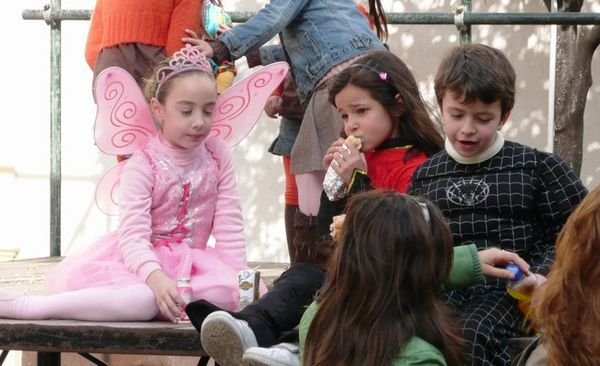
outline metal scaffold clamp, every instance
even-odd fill
[[[42,17],[46,24],[54,28],[57,24],[52,14],[52,8],[50,4],[45,4],[42,13]]]
[[[465,7],[462,5],[455,7],[454,14],[454,23],[456,27],[459,32],[464,32],[468,29],[464,22]]]

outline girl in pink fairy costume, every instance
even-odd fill
[[[184,299],[177,293],[177,279],[190,278],[194,298],[210,300],[234,311],[238,306],[238,271],[247,269],[245,244],[240,203],[233,167],[230,147],[221,138],[210,135],[213,111],[217,100],[215,81],[207,59],[189,45],[158,66],[153,78],[146,83],[145,93],[160,129],[123,164],[119,180],[120,227],[117,232],[109,233],[79,254],[63,260],[48,277],[48,295],[31,296],[0,291],[0,317],[23,319],[72,319],[94,321],[141,321],[159,318],[175,322],[183,316],[182,306]],[[206,245],[211,234],[215,239],[214,247]]]

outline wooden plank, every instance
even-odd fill
[[[52,320],[38,321],[8,320],[0,320],[0,349],[25,350],[44,352],[58,351],[63,352],[88,353],[110,353],[195,356],[205,355],[200,342],[200,336],[191,323],[185,323],[175,324],[167,322],[95,322]]]
[[[45,274],[60,261],[63,257],[44,257],[37,258],[17,260],[2,262],[0,264],[0,288],[5,289],[26,289],[33,293],[42,293]]]

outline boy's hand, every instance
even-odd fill
[[[169,277],[161,270],[155,270],[147,278],[146,282],[153,291],[156,299],[157,304],[162,315],[169,320],[175,323],[180,319],[182,306],[179,305],[184,303],[184,301],[179,295],[177,291],[177,285],[175,281]]]
[[[525,275],[530,274],[530,267],[524,260],[515,253],[499,249],[500,248],[489,248],[484,250],[478,251],[478,255],[483,273],[487,276],[492,277],[509,280],[513,280],[514,274],[504,268],[508,263],[513,263],[519,266]]]

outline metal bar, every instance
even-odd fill
[[[51,49],[50,61],[51,67],[50,103],[51,105],[50,117],[51,121],[50,142],[50,153],[51,157],[50,168],[50,256],[61,256],[61,22],[50,19],[46,16],[45,20],[51,27],[50,33]],[[45,10],[60,9],[61,4],[61,0],[52,0],[49,8]]]
[[[4,365],[3,364],[10,350],[2,350],[2,352],[0,354],[0,365]]]
[[[80,356],[86,359],[91,362],[95,365],[100,366],[109,366],[109,364],[99,359],[93,355],[88,353],[78,353]]]
[[[552,24],[563,25],[583,25],[600,24],[600,13],[575,13],[571,12],[551,13],[489,13],[473,12],[467,11],[464,15],[464,24],[469,25],[481,25],[485,24],[494,25],[548,25]],[[386,15],[389,24],[427,24],[431,25],[438,24],[447,24],[451,25],[455,24],[455,18],[454,13],[390,13]]]
[[[37,355],[37,365],[40,366],[60,366],[61,364],[61,353],[59,352],[38,352]]]
[[[458,28],[460,33],[459,38],[459,44],[471,44],[471,25],[467,23],[462,23],[464,24]],[[462,5],[461,20],[464,22],[464,17],[468,17],[468,16],[472,9],[472,4],[471,0],[462,0]],[[456,23],[456,17],[455,19],[455,25]]]
[[[89,20],[91,16],[92,10],[80,9],[58,9],[53,6],[49,13],[49,17],[55,21],[70,20]],[[30,9],[25,9],[22,13],[22,18],[26,20],[37,20],[44,19],[44,10]]]
[[[600,13],[580,13],[568,12],[546,13],[496,13],[466,12],[464,16],[464,24],[469,25],[484,24],[495,25],[547,25],[551,24],[564,25],[583,25],[600,24]],[[440,24],[455,25],[455,19],[454,13],[386,13],[388,24]],[[92,12],[91,10],[71,9],[53,9],[50,13],[50,18],[56,21],[69,20],[89,20]],[[235,23],[243,23],[253,16],[256,12],[242,11],[227,12]],[[43,19],[42,10],[26,9],[22,11],[22,18],[28,20],[38,20]]]

